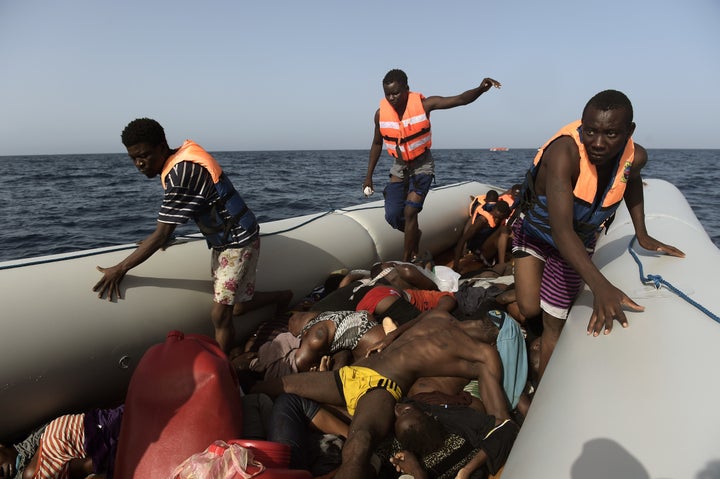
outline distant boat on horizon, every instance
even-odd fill
[[[510,149],[507,147],[494,147],[490,148],[490,151],[507,151]]]

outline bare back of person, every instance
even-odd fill
[[[485,344],[477,334],[480,329],[472,321],[460,322],[449,314],[435,309],[424,314],[417,324],[402,334],[384,350],[359,361],[356,365],[370,368],[382,375],[392,379],[406,392],[419,377],[453,376],[476,380],[492,360],[492,346]]]

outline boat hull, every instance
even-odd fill
[[[644,308],[644,312],[626,312],[630,326],[625,330],[616,323],[611,334],[599,337],[587,336],[586,329],[592,310],[592,293],[586,288],[573,307],[503,473],[503,479],[546,478],[679,478],[716,477],[719,465],[720,409],[712,403],[720,394],[716,369],[720,363],[720,325],[706,313],[666,287],[659,289],[641,282],[638,264],[627,249],[635,233],[626,208],[622,206],[607,235],[601,236],[594,258],[595,263],[609,280]],[[647,229],[652,236],[685,252],[686,258],[680,259],[644,250],[635,244],[635,249],[645,276],[658,275],[703,308],[717,316],[720,312],[720,298],[713,278],[720,267],[720,252],[704,230],[680,191],[663,180],[647,180],[644,190]]]

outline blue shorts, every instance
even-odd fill
[[[404,209],[407,205],[421,211],[426,197],[431,185],[434,175],[430,174],[414,174],[408,176],[404,181],[398,182],[389,182],[386,186],[383,192],[385,203],[385,220],[395,229],[404,231],[405,223]],[[408,201],[407,197],[410,192],[414,192],[422,198],[419,202]]]

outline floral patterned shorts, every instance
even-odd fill
[[[221,251],[213,250],[211,264],[214,294],[213,301],[222,304],[231,305],[252,299],[255,291],[256,269],[259,257],[260,239],[258,238],[251,244],[242,248],[228,248]]]

